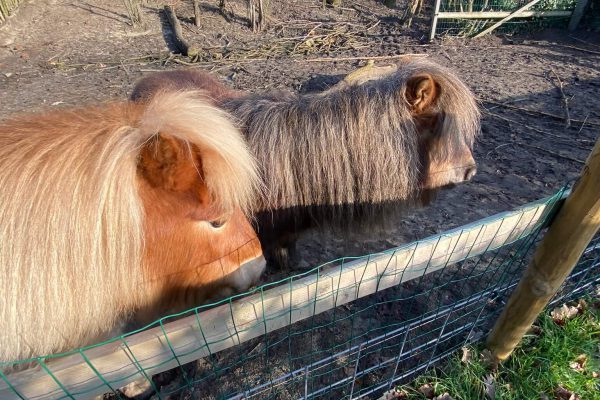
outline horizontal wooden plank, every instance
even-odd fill
[[[441,12],[437,15],[438,19],[500,19],[508,16],[512,13],[508,11],[486,12]],[[516,15],[512,18],[546,17],[570,17],[573,11],[523,11]]]
[[[323,268],[316,272],[271,288],[265,287],[259,292],[130,336],[124,341],[119,340],[47,362],[46,367],[52,376],[40,367],[6,376],[12,387],[0,379],[0,398],[10,400],[21,397],[32,399],[59,399],[68,394],[78,398],[89,398],[123,386],[134,380],[155,374],[226,349],[357,299],[438,270],[446,266],[504,246],[530,234],[543,222],[545,215],[552,211],[551,203],[540,201],[511,212],[504,213],[413,243],[405,245],[377,255]]]

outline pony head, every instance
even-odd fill
[[[148,307],[138,314],[138,320],[146,322],[154,317],[158,310],[162,313],[192,304],[199,304],[210,298],[223,296],[246,289],[258,280],[264,268],[260,244],[246,216],[253,211],[259,186],[256,165],[237,129],[231,123],[228,115],[203,101],[193,100],[203,96],[202,92],[172,92],[151,98],[140,129],[159,133],[150,137],[141,148],[138,164],[138,185],[146,216],[145,237],[146,248],[144,264],[150,273],[149,282],[160,290],[159,300],[150,306],[150,315],[145,315]],[[197,290],[200,283],[202,290]]]
[[[474,141],[480,130],[480,114],[478,105],[472,93],[453,72],[424,59],[413,59],[399,66],[398,71],[389,78],[401,82],[401,89],[404,93],[403,98],[409,109],[417,131],[420,155],[422,164],[421,187],[425,189],[436,189],[444,186],[468,181],[476,174],[477,168],[472,153]]]
[[[146,104],[118,103],[18,117],[0,124],[0,244],[0,291],[3,297],[0,303],[0,362],[59,352],[107,338],[120,321],[132,316],[145,322],[167,312],[198,305],[207,298],[246,289],[258,280],[265,265],[260,245],[247,217],[256,201],[259,186],[255,163],[244,141],[226,113],[207,104],[198,93],[159,94]]]

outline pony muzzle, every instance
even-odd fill
[[[464,181],[469,181],[475,176],[477,172],[477,168],[476,163],[465,168],[464,175]]]
[[[266,268],[266,261],[263,255],[260,256],[245,262],[233,273],[232,286],[239,291],[245,291],[257,283],[258,283]]]

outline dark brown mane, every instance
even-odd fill
[[[270,194],[260,209],[271,210],[311,206],[335,206],[408,200],[418,194],[423,163],[419,154],[419,134],[405,94],[408,80],[416,74],[430,74],[440,86],[441,93],[433,108],[443,116],[439,132],[439,157],[444,158],[466,146],[470,149],[479,130],[479,113],[476,101],[468,88],[450,71],[426,60],[415,60],[405,64],[395,73],[385,78],[321,94],[275,96],[269,93],[235,98],[223,102],[223,107],[237,117],[246,134],[249,143],[261,166],[264,180]]]

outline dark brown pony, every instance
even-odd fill
[[[139,320],[157,319],[164,311],[196,306],[208,297],[245,289],[257,281],[264,267],[260,244],[245,214],[254,209],[259,182],[254,160],[240,134],[226,113],[202,100],[196,92],[159,94],[146,104],[123,102],[16,117],[0,124],[0,355],[0,370],[10,370],[14,360],[61,352],[88,344],[113,334],[123,320],[136,313]]]
[[[229,89],[205,72],[194,70],[162,72],[144,78],[136,85],[131,98],[137,101],[148,101],[157,90],[185,90],[201,88],[211,93],[214,102],[236,116],[257,159],[268,194],[256,207],[260,210],[258,232],[265,250],[285,262],[286,250],[295,240],[295,232],[324,222],[373,217],[373,211],[389,206],[404,208],[428,196],[432,190],[469,180],[477,171],[471,150],[480,126],[478,105],[472,93],[453,72],[425,59],[411,59],[399,65],[397,70],[378,79],[362,80],[356,84],[349,82],[322,93],[300,95],[284,92],[270,92],[263,94],[250,94]]]

